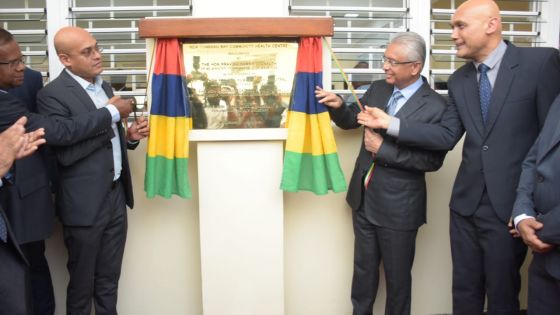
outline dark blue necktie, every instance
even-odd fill
[[[481,110],[482,116],[484,123],[486,123],[490,102],[492,90],[488,77],[487,72],[490,68],[486,64],[481,64],[477,67],[480,74],[479,81],[479,93]]]
[[[1,214],[0,216],[0,240],[4,241],[2,242],[7,242],[7,229],[6,224]]]

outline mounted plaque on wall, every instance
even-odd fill
[[[268,128],[274,128],[283,127],[283,123],[290,99],[293,85],[297,57],[298,45],[296,41],[261,41],[257,42],[225,42],[183,43],[183,54],[192,111],[193,125],[194,129]]]

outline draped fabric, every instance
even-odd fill
[[[191,112],[186,84],[186,77],[180,43],[178,39],[158,39],[156,43],[155,60],[153,70],[151,74],[151,101],[149,121],[150,127],[150,135],[148,141],[148,149],[146,162],[145,183],[145,190],[149,199],[157,195],[168,198],[175,194],[184,198],[191,198],[191,190],[188,180],[188,161],[189,157],[188,134],[192,127]]]
[[[300,38],[296,70],[295,85],[288,113],[286,126],[288,129],[281,186],[283,190],[293,192],[301,190],[310,191],[319,195],[325,194],[330,190],[337,192],[346,191],[346,183],[340,165],[335,141],[329,114],[325,106],[317,102],[314,92],[316,86],[322,86],[322,43],[319,37]]]

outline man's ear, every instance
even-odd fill
[[[64,53],[59,53],[58,55],[59,59],[61,62],[65,67],[71,65],[70,59],[69,55],[68,55]]]
[[[491,17],[488,21],[488,27],[486,33],[488,34],[492,34],[498,31],[499,27],[500,21],[501,20],[496,17]]]

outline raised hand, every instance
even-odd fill
[[[376,107],[371,107],[365,106],[365,113],[360,113],[357,118],[359,123],[370,128],[377,129],[386,129],[388,128],[391,117],[386,113],[382,110]]]
[[[318,102],[332,108],[337,108],[341,107],[343,103],[342,99],[340,99],[340,97],[333,93],[325,90],[318,86],[316,86],[315,92],[315,96],[318,100]]]
[[[148,136],[150,131],[148,120],[143,116],[140,116],[135,122],[134,121],[130,127],[128,127],[127,139],[133,141],[137,141],[142,139]]]
[[[114,105],[119,112],[121,118],[123,119],[127,118],[132,111],[133,109],[133,100],[131,99],[124,99],[117,95],[114,95],[108,102],[108,104],[110,104]]]
[[[23,135],[24,139],[23,145],[20,149],[16,154],[16,160],[30,155],[34,153],[38,148],[38,147],[47,142],[44,138],[45,132],[43,127],[34,131],[27,133]]]

